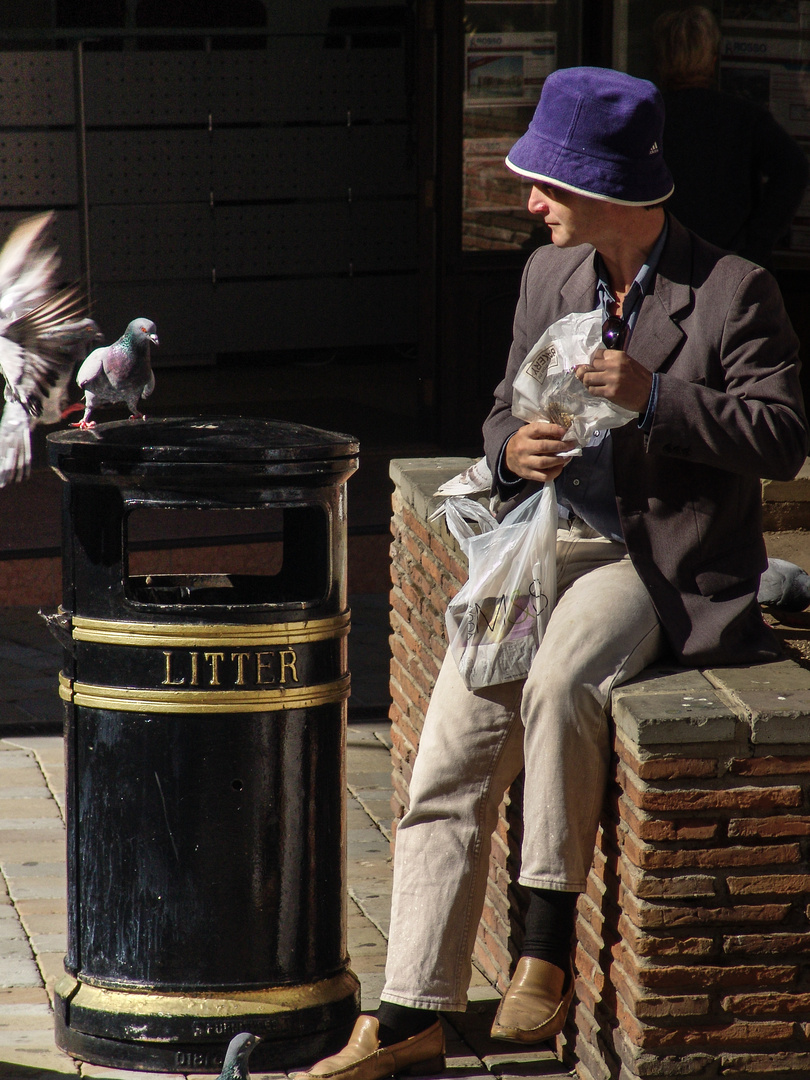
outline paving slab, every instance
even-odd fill
[[[45,915],[66,913],[66,902],[64,898],[25,898],[15,904],[18,913],[25,925],[29,919]]]
[[[21,1045],[17,1047],[1,1047],[0,1052],[0,1079],[5,1080],[53,1080],[57,1077],[68,1076],[75,1077],[79,1075],[77,1063],[56,1049],[43,1049],[35,1045]]]
[[[81,1076],[91,1078],[95,1080],[144,1080],[148,1078],[152,1080],[184,1080],[185,1074],[158,1072],[150,1072],[146,1073],[141,1071],[116,1069],[107,1067],[83,1063],[81,1067]]]

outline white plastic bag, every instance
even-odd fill
[[[448,498],[444,504],[448,528],[458,541],[469,562],[469,579],[448,606],[445,617],[449,647],[469,690],[526,678],[556,600],[556,544],[557,504],[552,481],[510,512],[499,525],[483,505],[467,498]],[[478,533],[468,524],[467,517],[475,519],[482,531]]]
[[[624,425],[639,414],[590,394],[574,373],[575,366],[589,363],[595,351],[601,347],[602,310],[597,309],[591,312],[570,314],[559,319],[548,328],[524,359],[513,384],[512,415],[527,421],[541,419],[560,424],[568,429],[563,441],[571,442],[578,447],[586,446],[594,432]]]
[[[485,455],[472,465],[438,487],[434,494],[448,497],[452,496],[467,495],[471,496],[477,494],[490,492],[493,485],[493,478]]]

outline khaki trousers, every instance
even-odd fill
[[[637,674],[661,654],[663,638],[655,610],[623,546],[599,535],[578,519],[561,523],[557,533],[558,601],[527,679],[472,692],[467,690],[449,653],[440,671],[427,714],[410,787],[410,808],[400,823],[396,838],[391,925],[383,1000],[414,1007],[464,1010],[471,973],[471,958],[485,895],[491,838],[503,794],[525,765],[521,883],[528,886],[582,892],[591,864],[611,750],[606,708],[613,687]]]

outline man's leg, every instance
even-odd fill
[[[512,683],[473,693],[466,689],[450,656],[446,658],[432,697],[411,782],[411,808],[397,830],[391,928],[383,1000],[417,1008],[464,1009],[472,952],[486,886],[490,841],[503,793],[520,771],[526,753],[522,884],[577,893],[585,887],[604,790],[610,750],[606,708],[612,686],[640,671],[660,653],[662,638],[655,610],[622,545],[603,539],[581,522],[558,531],[558,572],[560,596],[526,684]]]
[[[576,520],[565,535],[558,533],[559,600],[524,688],[522,711],[525,733],[524,828],[520,882],[530,890],[525,947],[510,987],[501,1004],[492,1032],[497,1037],[533,1043],[548,1039],[562,1030],[573,990],[569,953],[578,893],[584,889],[593,854],[594,840],[603,801],[610,754],[610,734],[606,711],[612,687],[638,673],[661,654],[663,638],[654,608],[622,545],[604,539]]]
[[[416,1008],[464,1010],[471,971],[471,958],[486,887],[491,837],[503,795],[523,766],[523,728],[520,717],[520,681],[472,692],[467,689],[449,652],[440,671],[427,714],[410,785],[410,809],[400,823],[396,835],[393,894],[384,1000]]]
[[[623,546],[601,538],[581,522],[575,521],[564,541],[558,533],[559,599],[523,690],[522,715],[525,731],[524,825],[520,882],[526,886],[582,892],[592,860],[594,840],[603,802],[611,745],[607,709],[613,687],[639,673],[662,653],[664,640],[654,607]]]
[[[330,1080],[373,1080],[392,1072],[420,1075],[438,1072],[443,1064],[444,1040],[436,1009],[460,1010],[465,1009],[474,939],[482,909],[488,869],[490,841],[503,793],[522,768],[523,727],[520,718],[521,682],[506,684],[473,693],[466,688],[449,653],[442,667],[429,706],[410,785],[411,807],[397,829],[386,984],[377,1016],[361,1016],[345,1049],[313,1066],[303,1077]]]

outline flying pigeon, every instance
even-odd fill
[[[757,599],[760,604],[792,612],[804,611],[810,604],[810,575],[797,565],[783,559],[769,559],[767,568],[761,576]]]
[[[67,385],[77,360],[87,354],[87,347],[77,354],[98,329],[88,320],[78,319],[84,303],[76,286],[56,291],[56,273],[59,263],[55,248],[46,244],[45,232],[53,217],[53,213],[44,213],[23,221],[12,231],[0,253],[0,372],[3,376],[5,405],[0,423],[0,487],[12,480],[23,480],[30,472],[31,452],[30,430],[38,423],[58,421]]]
[[[226,1054],[222,1070],[218,1080],[249,1080],[250,1076],[247,1063],[250,1054],[256,1045],[261,1041],[260,1037],[247,1033],[242,1033],[235,1036],[230,1042]]]
[[[87,318],[62,324],[41,333],[37,353],[29,352],[20,382],[14,388],[6,386],[5,405],[0,422],[0,488],[13,480],[22,481],[30,474],[32,453],[31,433],[38,424],[56,424],[62,419],[69,395],[69,385],[77,363],[85,358],[91,345],[104,338],[94,321]]]
[[[159,344],[155,323],[141,316],[131,321],[121,337],[111,345],[98,348],[91,352],[79,369],[76,378],[77,385],[84,391],[85,412],[81,420],[74,426],[84,429],[96,426],[91,414],[101,405],[123,402],[129,407],[132,420],[145,418],[138,408],[140,398],[149,396],[154,389],[155,381],[151,366],[150,346]]]

